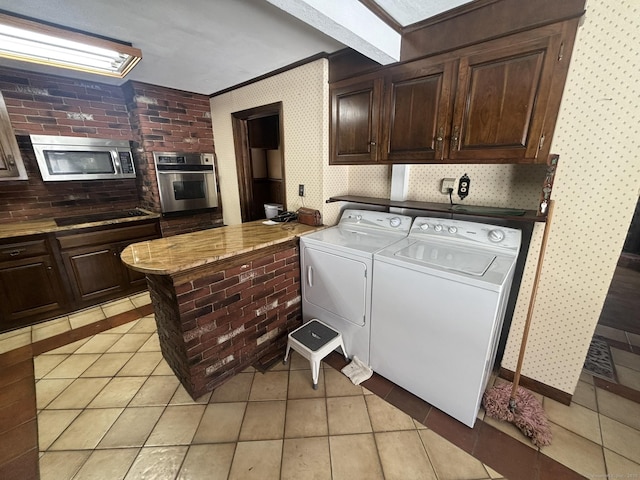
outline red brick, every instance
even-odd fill
[[[224,291],[217,291],[210,294],[199,298],[195,300],[196,307],[201,307],[207,305],[218,305],[220,301],[224,300],[224,299],[228,298]]]
[[[193,281],[194,288],[199,288],[211,285],[212,284],[224,280],[225,276],[225,272],[214,272],[216,273],[209,274],[202,278]]]
[[[268,265],[274,262],[274,256],[272,255],[266,255],[266,256],[256,259],[252,261],[252,267],[253,269],[257,269],[258,267],[262,267],[266,265]]]
[[[276,270],[280,268],[285,266],[285,260],[283,259],[281,260],[280,260],[265,266],[265,273],[268,273]]]

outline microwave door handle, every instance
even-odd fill
[[[110,150],[111,157],[114,170],[114,173],[118,174],[122,174],[122,169],[119,161],[118,154],[117,150]]]

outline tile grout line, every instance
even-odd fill
[[[327,423],[328,421],[328,408],[326,400],[326,380],[323,380],[325,388],[325,412],[327,416]],[[284,433],[286,430],[286,407],[285,409],[285,424],[283,428],[283,453],[284,451]],[[382,463],[380,457],[380,453],[378,449],[377,448],[377,441],[376,444],[376,448],[378,456],[378,459],[380,463],[380,464],[382,468]],[[601,423],[600,426],[600,432],[601,440],[603,440],[602,437],[602,432]],[[286,399],[285,406],[288,405],[288,399],[289,401],[288,394]],[[289,376],[288,377],[287,382],[288,380],[287,391],[288,391],[290,385],[289,382]],[[282,468],[282,460],[283,456],[281,454],[281,470]],[[246,415],[246,409],[245,407],[245,412],[243,416],[243,423],[244,421],[244,415]],[[289,367],[288,373],[289,371],[289,375],[290,375],[291,370]],[[477,437],[474,443],[477,443],[478,439]],[[202,418],[201,417],[199,424],[201,424],[202,420]],[[373,432],[374,436],[374,442],[375,440],[375,432]],[[186,453],[184,458],[183,459],[183,463],[186,457]],[[166,411],[166,407],[170,404],[168,404],[164,407]],[[328,429],[328,423],[327,426],[327,431],[329,434]],[[602,445],[602,449],[604,449],[604,445]],[[254,380],[255,378],[255,371],[254,373]],[[149,376],[148,376],[147,380],[151,377]],[[599,410],[598,408],[598,413],[600,416]],[[235,456],[235,449],[234,451],[234,458]],[[370,417],[369,416],[369,421],[371,421]],[[364,395],[362,392],[360,395]],[[253,379],[252,381],[252,386],[253,384]],[[174,396],[175,394],[177,392],[174,392]],[[366,403],[366,398],[365,400],[365,405]],[[84,411],[86,408],[82,410]],[[236,445],[237,447],[237,443],[236,441]],[[140,448],[144,448],[144,446]],[[431,462],[430,457],[429,460]],[[605,464],[606,466],[606,462],[605,460]],[[115,378],[115,375],[114,377],[111,378]],[[197,432],[197,427],[196,430]],[[427,455],[428,457],[428,452]],[[331,462],[331,457],[330,460]]]

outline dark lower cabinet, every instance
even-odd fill
[[[110,245],[96,247],[87,247],[69,250],[62,254],[66,271],[70,278],[73,292],[75,299],[83,304],[87,302],[91,303],[113,295],[126,292],[128,280],[121,264],[117,251]]]
[[[65,270],[71,286],[74,304],[80,307],[85,307],[124,295],[138,292],[146,288],[146,281],[144,275],[129,270],[120,260],[120,254],[127,245],[160,237],[159,221],[152,221],[147,223],[121,224],[61,233],[57,235],[57,241],[60,248]]]
[[[143,274],[129,270],[120,260],[120,253],[129,244],[161,237],[158,219],[63,231],[56,234],[43,234],[0,240],[0,333],[25,326],[79,309],[91,306],[126,295],[142,291],[146,288],[146,278]]]
[[[1,331],[24,325],[26,320],[46,318],[64,312],[67,302],[58,269],[50,255],[41,255],[32,257],[3,262],[0,265],[0,287],[3,299],[0,303],[0,309],[2,317]]]

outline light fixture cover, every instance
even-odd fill
[[[140,50],[125,44],[24,19],[0,13],[0,57],[76,70],[85,72],[122,78],[143,58]]]

